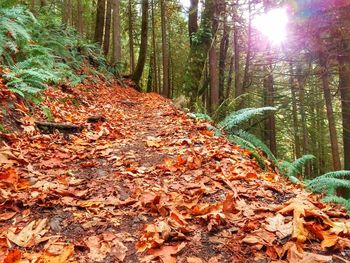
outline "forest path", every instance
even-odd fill
[[[34,121],[44,117],[43,113],[38,107],[33,115],[24,114],[20,120],[25,132],[19,135],[7,135],[7,144],[0,149],[1,170],[0,175],[0,261],[11,262],[21,259],[25,262],[186,262],[190,263],[215,262],[343,262],[343,258],[350,259],[349,242],[350,225],[346,221],[349,217],[345,213],[326,206],[300,188],[290,184],[273,171],[261,171],[255,161],[250,158],[248,152],[222,138],[215,137],[207,122],[191,119],[183,112],[175,108],[171,102],[155,94],[141,94],[132,89],[99,84],[87,86],[82,85],[67,93],[57,89],[47,89],[44,103],[50,110],[55,121],[76,123],[85,127],[82,133],[66,136],[59,133],[44,135],[34,129]],[[102,115],[106,121],[87,124],[86,119],[93,115]],[[18,104],[19,111],[28,112],[24,104]]]

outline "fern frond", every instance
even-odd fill
[[[277,109],[273,107],[262,107],[260,108],[248,108],[244,109],[234,112],[227,116],[224,120],[219,123],[220,124],[218,125],[227,130],[227,129],[231,129],[237,127],[237,125],[245,121],[246,121],[255,116],[260,115],[266,112],[271,111],[276,111]]]
[[[312,161],[316,159],[317,158],[313,155],[305,155],[292,162],[290,165],[288,169],[288,173],[287,176],[290,177],[297,177],[298,173],[300,173],[302,169],[302,168],[308,161]]]
[[[330,191],[335,192],[333,191],[340,187],[349,188],[350,188],[350,180],[334,178],[331,177],[327,178],[326,177],[320,178],[319,177],[314,179],[307,184],[307,188],[314,192],[321,193],[327,193]]]
[[[254,135],[250,133],[243,130],[239,130],[234,132],[235,135],[249,142],[253,145],[254,145],[255,149],[258,148],[260,148],[271,160],[276,161],[277,161],[276,157],[274,155],[268,147],[267,145]]]

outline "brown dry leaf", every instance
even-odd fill
[[[153,147],[157,148],[161,147],[161,138],[149,137],[147,137],[146,144],[149,147]]]
[[[0,221],[5,221],[10,219],[14,217],[17,213],[18,212],[4,212],[6,213],[1,213],[0,216]]]
[[[265,229],[271,232],[275,232],[277,236],[281,239],[282,239],[290,235],[292,235],[293,229],[292,221],[286,224],[285,221],[285,217],[278,213],[276,216],[268,218],[266,220],[268,224],[265,225]]]
[[[128,249],[122,242],[117,239],[114,239],[112,243],[111,255],[115,256],[117,258],[122,262],[123,262],[126,256]]]
[[[47,228],[46,230],[47,218],[39,220],[35,220],[31,222],[26,226],[18,233],[16,233],[17,231],[17,227],[13,227],[9,228],[6,234],[5,234],[8,239],[17,245],[21,247],[31,247],[37,244],[47,240],[50,238],[48,237],[44,238],[43,236],[48,232]]]
[[[85,242],[90,251],[89,251],[88,255],[91,259],[96,261],[98,262],[102,262],[106,257],[109,252],[110,254],[111,249],[110,245],[106,242],[103,242],[99,236],[90,236]]]
[[[188,257],[187,259],[187,263],[204,263],[204,262],[201,258],[197,257]]]
[[[252,245],[255,244],[261,243],[263,242],[261,238],[254,235],[247,235],[246,237],[242,239],[242,242],[248,244]]]
[[[310,253],[302,251],[298,251],[296,244],[292,244],[288,252],[288,257],[287,255],[288,261],[290,263],[301,263],[299,262],[306,263],[321,263],[332,262],[332,256],[327,256],[318,254]]]
[[[323,222],[331,226],[335,225],[329,218],[328,216],[318,209],[315,205],[308,201],[306,196],[301,196],[294,199],[285,207],[277,211],[282,214],[293,212],[293,233],[292,237],[297,239],[300,242],[305,242],[309,234],[307,229],[303,226],[305,222],[303,218],[307,215],[322,219]]]
[[[350,235],[350,222],[348,221],[346,222],[334,222],[334,226],[331,228],[331,232],[332,232],[338,235],[338,234],[342,233],[345,234]]]
[[[182,250],[186,245],[186,243],[181,243],[181,244],[169,246],[164,246],[160,248],[156,249],[150,249],[148,252],[149,255],[143,258],[142,261],[145,262],[149,262],[154,259],[159,258],[161,259],[163,263],[176,263],[176,254]]]
[[[140,239],[136,244],[136,248],[138,252],[143,252],[147,249],[160,247],[169,237],[171,232],[171,228],[170,227],[166,222],[162,221],[161,221],[156,224],[150,224],[146,225],[144,229],[144,233]]]
[[[49,251],[45,251],[43,255],[39,258],[42,260],[46,263],[63,263],[67,262],[69,258],[70,258],[74,251],[74,245],[70,244],[72,245],[64,246],[63,248],[60,252],[59,254],[53,253]]]

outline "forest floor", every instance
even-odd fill
[[[43,111],[38,105],[30,110],[19,100],[9,108],[12,116],[3,113],[2,122],[18,126],[18,133],[1,134],[3,141],[0,150],[0,262],[158,262],[211,263],[234,262],[349,262],[350,258],[350,220],[345,211],[325,205],[314,195],[308,193],[301,186],[293,185],[273,171],[262,171],[248,152],[222,138],[215,137],[207,122],[192,119],[185,113],[174,106],[171,101],[154,94],[141,94],[131,88],[100,84],[79,86],[73,90],[49,88],[45,93],[43,102],[50,110]],[[56,122],[72,123],[85,126],[82,132],[74,134],[61,133],[41,134],[34,122],[45,119],[44,112]],[[15,99],[0,82],[2,107]],[[96,123],[90,123],[86,120],[93,115],[104,117],[95,119]]]

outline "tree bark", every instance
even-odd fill
[[[240,48],[238,42],[238,32],[237,25],[235,25],[234,28],[234,57],[235,75],[235,98],[236,98],[243,94],[243,90],[241,85],[240,84]]]
[[[292,63],[290,63],[290,86],[292,98],[292,116],[293,120],[294,140],[294,158],[296,159],[301,157],[301,149],[300,144],[299,129],[298,110],[296,96],[296,86],[294,74],[294,67]]]
[[[136,68],[132,77],[133,81],[137,84],[138,90],[142,90],[140,88],[140,82],[144,68],[145,63],[146,59],[147,52],[148,26],[148,14],[149,4],[148,0],[142,0],[142,8],[141,6],[142,11],[142,15],[141,34],[141,41],[139,54],[138,61],[136,67]]]
[[[83,20],[83,15],[84,11],[83,9],[82,0],[77,0],[77,23],[76,28],[80,35],[83,35],[83,30],[84,32],[83,25],[84,25]]]
[[[277,156],[277,152],[276,131],[276,125],[275,114],[273,113],[268,113],[267,119],[265,123],[265,141],[267,142],[270,149],[272,153],[276,156]],[[274,92],[275,94],[274,85],[274,79],[271,71],[272,67],[270,64],[268,71],[269,71],[267,75],[264,79],[263,83],[265,95],[264,97],[265,99],[265,106],[269,106],[273,107],[274,105]]]
[[[155,19],[154,0],[152,0],[151,4],[152,26],[152,47],[153,57],[152,55],[153,61],[153,70],[154,76],[152,77],[153,79],[153,91],[155,92],[159,92],[158,88],[158,84],[157,65],[157,53],[156,36]]]
[[[225,7],[224,17],[223,26],[223,35],[220,44],[220,48],[219,69],[219,99],[221,104],[225,99],[225,92],[224,94],[225,88],[225,78],[226,62],[227,54],[229,43],[229,28],[227,24],[227,20],[226,15],[227,17],[226,8],[226,4]]]
[[[153,66],[154,58],[153,60],[153,55],[152,53],[149,59],[149,69],[147,81],[147,91],[148,93],[153,91],[153,82],[154,84],[153,78],[154,64]]]
[[[342,44],[347,52],[343,54],[338,56],[339,68],[340,89],[341,101],[342,111],[343,135],[343,139],[344,161],[344,170],[350,170],[350,55],[348,49],[350,45],[342,39]]]
[[[191,6],[190,4],[188,23],[188,27],[190,44],[192,45],[192,38],[195,33],[197,33],[198,29],[198,0],[190,0]]]
[[[96,21],[95,33],[94,40],[97,43],[101,46],[102,46],[103,39],[103,35],[105,22],[105,0],[98,0],[97,8]]]
[[[107,0],[106,14],[105,27],[104,36],[103,49],[105,56],[107,56],[109,51],[110,43],[110,35],[111,23],[112,5],[112,0]]]
[[[121,28],[120,9],[120,0],[113,0],[113,46],[112,65],[116,65],[121,62],[121,31],[120,26]]]
[[[213,44],[209,52],[209,65],[210,85],[210,108],[212,113],[214,112],[219,105],[220,102],[219,97],[219,85],[217,59],[217,55],[215,47],[215,44]]]
[[[332,155],[333,167],[334,170],[341,170],[341,164],[340,160],[338,142],[337,137],[337,133],[334,115],[332,103],[332,97],[330,88],[329,84],[328,61],[324,54],[320,53],[319,56],[319,60],[321,68],[321,76],[323,88],[325,102],[326,106],[329,129],[330,138]]]
[[[169,97],[170,95],[170,90],[169,83],[170,85],[169,72],[169,49],[167,35],[166,17],[165,2],[164,0],[160,0],[161,16],[161,23],[162,43],[162,48],[163,68],[163,91],[162,93],[164,97]]]
[[[65,26],[66,28],[69,25],[71,20],[72,4],[71,0],[65,0],[63,1],[62,10],[62,22]]]
[[[192,43],[186,69],[183,80],[183,88],[185,93],[187,97],[190,97],[191,101],[190,103],[192,108],[197,100],[199,95],[199,89],[205,63],[207,59],[209,50],[211,46],[212,38],[211,31],[212,33],[212,22],[214,17],[215,7],[215,0],[206,0],[202,16],[201,25],[201,30],[197,32],[197,37],[196,43]],[[202,33],[198,36],[198,32]]]
[[[299,109],[301,118],[302,132],[302,146],[303,144],[302,151],[303,155],[308,154],[309,152],[309,138],[307,126],[307,122],[305,106],[305,89],[304,87],[305,77],[302,71],[302,69],[300,65],[298,65],[296,75],[297,73],[297,82],[299,93],[299,99],[300,105]],[[309,176],[311,173],[311,167],[309,163],[307,163],[305,169],[305,176]]]
[[[132,0],[129,0],[128,3],[128,25],[129,43],[130,62],[130,73],[133,74],[134,74],[135,64],[134,45],[133,32],[133,15]]]
[[[247,48],[247,52],[245,62],[244,74],[243,79],[242,87],[242,91],[244,94],[246,90],[249,86],[249,79],[250,67],[252,48],[252,20],[251,3],[249,0],[248,11],[248,16],[249,14],[248,23],[248,31]]]
[[[231,96],[232,84],[234,68],[234,56],[233,54],[230,60],[229,69],[229,70],[227,82],[226,94],[226,98],[229,98]]]

